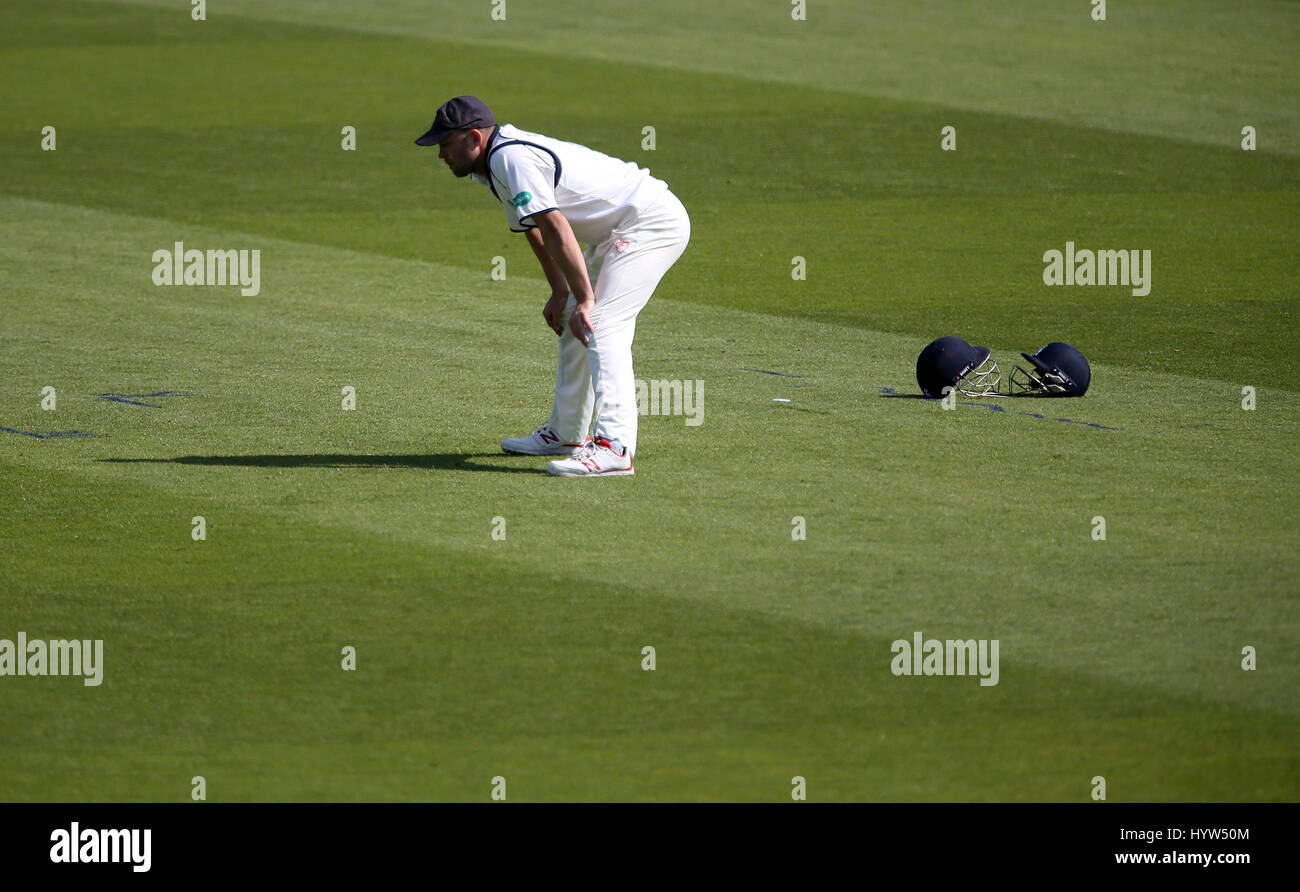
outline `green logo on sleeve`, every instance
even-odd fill
[[[533,197],[531,193],[526,191],[522,191],[513,197],[512,202],[515,207],[521,207],[527,204],[533,200]]]

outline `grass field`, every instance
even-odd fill
[[[187,801],[196,775],[213,801],[487,800],[499,775],[511,800],[789,800],[796,775],[813,801],[1088,801],[1101,775],[1110,801],[1247,801],[1300,799],[1300,360],[1295,349],[1300,265],[1300,3],[1111,3],[1107,22],[1092,22],[1087,4],[811,1],[804,22],[783,2],[513,2],[500,22],[486,2],[221,1],[194,22],[185,3],[8,0],[0,8],[0,373],[0,639],[103,639],[103,683],[0,675],[0,801]],[[553,388],[554,343],[539,314],[548,289],[524,239],[508,232],[490,192],[450,176],[432,151],[412,145],[445,98],[478,94],[507,122],[634,160],[668,182],[693,216],[692,244],[638,320],[637,377],[703,381],[703,424],[643,416],[634,478],[565,481],[544,474],[546,459],[501,455],[497,444],[546,420]],[[990,346],[1004,367],[1051,340],[1071,341],[1093,361],[1093,387],[1083,400],[959,402],[955,412],[916,397],[916,354],[946,333]],[[195,249],[259,249],[262,288],[154,286],[152,253],[180,241]],[[1045,286],[1042,255],[1070,241],[1085,249],[1150,249],[1153,288]],[[1000,678],[894,676],[890,643],[924,637],[1000,641]],[[957,151],[940,150],[942,127],[956,127]],[[342,127],[356,127],[356,151],[340,148]]]

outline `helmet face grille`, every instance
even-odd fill
[[[1040,373],[1037,369],[1027,370],[1018,365],[1014,369],[1009,380],[1014,389],[1022,392],[1043,395],[1063,395],[1068,393],[1068,388],[1062,380],[1053,375]]]
[[[995,360],[990,355],[984,362],[961,377],[956,388],[962,393],[968,396],[979,397],[997,394],[997,387],[1001,380],[1001,372]]]

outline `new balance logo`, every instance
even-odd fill
[[[538,431],[537,436],[546,443],[557,443],[560,439],[548,428],[544,428]]]

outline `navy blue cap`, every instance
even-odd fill
[[[437,146],[452,133],[458,130],[494,126],[496,122],[493,113],[481,100],[473,96],[461,96],[448,101],[438,108],[431,128],[424,134],[415,140],[416,144],[423,146]]]

